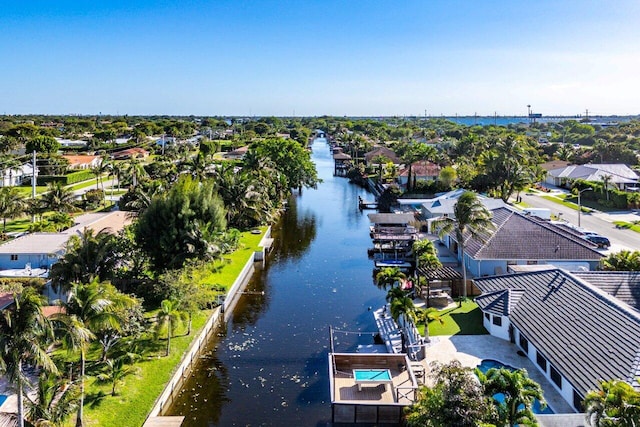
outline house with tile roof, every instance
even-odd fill
[[[420,181],[435,181],[439,176],[441,169],[439,165],[429,161],[423,160],[425,161],[419,161],[412,163],[411,170],[411,176],[414,183]],[[409,178],[409,167],[407,166],[400,170],[398,174],[397,180],[400,185],[406,186]]]
[[[506,273],[510,265],[524,265],[549,264],[570,270],[595,270],[604,256],[593,244],[574,233],[531,215],[525,215],[506,207],[491,210],[495,231],[481,239],[474,238],[468,233],[465,237],[465,254],[459,254],[459,244],[455,239],[455,233],[445,236],[444,241],[452,252],[458,254],[459,261],[463,262],[471,277],[479,277]]]
[[[624,164],[585,164],[583,165],[570,165],[556,169],[548,170],[546,181],[549,184],[557,186],[565,186],[577,179],[595,182],[603,182],[603,177],[606,176],[610,177],[609,184],[623,190],[632,187],[637,187],[639,176],[630,168]]]
[[[149,151],[139,147],[133,147],[128,149],[116,151],[111,153],[112,159],[117,160],[140,159],[146,159],[149,155]]]
[[[640,312],[640,272],[634,271],[589,271],[587,272],[575,272],[574,275],[607,293]]]
[[[375,147],[370,151],[364,154],[365,161],[367,165],[376,164],[374,159],[377,159],[378,156],[382,156],[386,158],[395,164],[401,164],[402,162],[394,151],[386,147],[380,146],[379,147]]]
[[[567,402],[577,411],[582,411],[582,401],[587,392],[598,388],[598,380],[618,379],[626,381],[639,391],[640,385],[637,379],[640,372],[640,313],[601,289],[564,270],[551,268],[550,270],[473,279],[474,283],[483,293],[475,299],[483,313],[484,325],[490,334],[514,343],[514,349],[527,356],[550,381]]]
[[[67,160],[69,164],[68,168],[74,170],[90,169],[98,166],[102,163],[102,159],[100,156],[86,155],[63,155],[62,157]]]

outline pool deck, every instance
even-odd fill
[[[428,363],[435,361],[442,363],[447,363],[453,360],[458,360],[464,366],[475,368],[484,359],[492,359],[517,368],[525,368],[531,378],[540,384],[544,392],[545,399],[550,407],[556,414],[565,413],[576,413],[537,368],[531,360],[517,354],[518,347],[505,340],[488,335],[455,335],[453,336],[443,336],[431,337],[432,344],[426,349],[425,368],[429,371]]]

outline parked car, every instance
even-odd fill
[[[595,244],[600,248],[606,248],[610,247],[610,242],[608,238],[595,234],[587,234],[589,235],[585,235],[585,239]]]

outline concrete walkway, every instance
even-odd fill
[[[556,413],[571,413],[575,412],[553,386],[527,357],[519,356],[517,352],[518,348],[509,342],[489,335],[457,335],[449,337],[443,336],[433,337],[432,343],[426,350],[425,367],[429,373],[429,363],[435,361],[442,363],[447,363],[456,359],[464,366],[474,368],[480,364],[483,359],[492,359],[517,368],[525,368],[531,378],[540,384],[543,390],[545,398],[550,408]]]
[[[391,353],[402,353],[402,339],[397,325],[392,318],[387,305],[386,305],[374,311],[374,318],[381,337],[384,342],[388,352]]]

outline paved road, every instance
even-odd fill
[[[580,222],[582,228],[595,232],[609,238],[612,244],[610,250],[604,253],[617,252],[623,249],[634,250],[640,250],[640,233],[629,230],[616,229],[613,221],[619,220],[626,221],[640,220],[640,215],[630,211],[608,213],[596,212],[586,214],[582,212]],[[523,201],[532,207],[542,208],[546,208],[550,209],[553,215],[563,214],[559,216],[564,220],[574,225],[578,225],[578,211],[548,200],[533,194],[527,194],[523,196]]]

